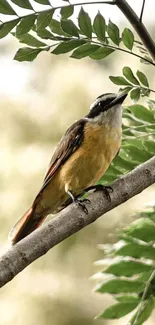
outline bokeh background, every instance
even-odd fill
[[[109,75],[120,75],[124,65],[130,65],[133,71],[139,68],[147,74],[152,88],[154,88],[155,77],[149,66],[141,65],[138,59],[123,53],[115,53],[105,60],[97,62],[90,59],[76,60],[72,59],[67,55],[53,56],[48,53],[41,53],[33,63],[19,63],[12,59],[19,45],[13,37],[9,36],[0,42],[0,175],[0,250],[2,254],[8,247],[7,237],[12,226],[31,204],[40,187],[55,146],[68,126],[76,120],[87,113],[90,105],[97,96],[105,92],[117,92],[118,88],[112,84],[108,78]],[[15,279],[0,290],[0,325],[37,325],[59,325],[126,324],[129,316],[117,321],[94,320],[95,316],[111,303],[111,296],[93,293],[95,283],[91,278],[93,274],[99,271],[99,267],[94,265],[95,260],[103,258],[103,252],[97,248],[97,244],[115,242],[118,230],[136,218],[136,213],[144,208],[142,202],[146,204],[154,199],[154,190],[152,186],[141,194],[105,215],[94,224],[89,226],[58,245],[19,274]],[[120,12],[113,6],[105,5],[99,8],[108,21],[109,17],[122,28],[128,24]],[[154,29],[154,19],[155,5],[154,1],[148,0],[146,4],[144,20],[150,32],[155,36]],[[128,1],[139,14],[142,1]],[[98,7],[86,7],[92,17],[97,13]],[[146,324],[154,324],[155,314]],[[127,99],[126,104],[131,104],[131,100]]]

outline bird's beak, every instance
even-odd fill
[[[119,93],[117,97],[110,103],[110,106],[113,106],[117,104],[122,104],[126,97],[127,97],[128,93]]]

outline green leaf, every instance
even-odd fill
[[[138,304],[139,303],[133,302],[121,302],[123,303],[118,303],[111,306],[106,309],[105,310],[105,311],[98,315],[96,318],[113,319],[118,319],[126,315],[136,308]]]
[[[67,19],[68,17],[72,16],[72,15],[74,11],[74,6],[70,5],[64,7],[62,7],[60,11],[60,13],[63,19]]]
[[[109,78],[114,84],[119,85],[131,85],[126,79],[120,76],[115,76],[117,77],[113,76],[109,76]]]
[[[124,45],[130,50],[132,50],[134,42],[134,36],[131,30],[127,28],[125,28],[122,34],[122,40]]]
[[[155,239],[155,226],[153,222],[147,218],[142,218],[140,219],[135,221],[130,225],[124,229],[122,233],[124,233],[135,238],[142,240],[146,242],[154,241]],[[155,150],[155,143],[153,143],[154,147]]]
[[[49,11],[39,13],[37,17],[37,22],[36,27],[37,25],[37,29],[43,29],[47,26],[50,25],[51,20],[55,10],[54,9],[50,9]]]
[[[146,283],[147,281],[150,282],[150,277],[152,277],[152,271],[148,272],[145,272],[141,274],[138,278],[138,280],[139,280]],[[149,291],[151,291],[149,289],[153,289],[153,284],[154,280],[152,280],[148,288],[148,292]],[[141,297],[141,292],[140,294],[140,299]]]
[[[24,47],[22,48],[20,48],[15,55],[14,60],[21,61],[19,62],[26,61],[33,61],[42,50],[43,52],[43,49],[38,49],[34,48],[36,49],[32,48]]]
[[[154,247],[147,244],[133,243],[129,243],[118,249],[115,253],[116,255],[125,256],[130,256],[136,258],[145,258],[155,260],[155,249]]]
[[[152,123],[154,120],[154,116],[152,112],[145,107],[141,105],[131,105],[133,106],[129,106],[129,108],[133,115],[137,118],[146,122]]]
[[[4,37],[18,24],[19,20],[19,19],[19,18],[12,21],[4,23],[0,25],[0,39]]]
[[[116,296],[115,299],[120,302],[129,303],[130,302],[135,303],[139,303],[140,302],[140,298],[136,296],[130,295],[119,295],[121,296]]]
[[[19,24],[16,29],[16,32],[17,38],[24,35],[25,34],[29,32],[32,28],[34,24],[36,17],[34,14],[32,15],[30,15],[26,17],[22,18]]]
[[[155,154],[155,143],[153,139],[153,141],[149,140],[145,140],[144,145],[148,151],[152,153],[154,156]],[[154,237],[153,241],[155,239],[155,235]]]
[[[140,307],[139,307],[137,312],[135,314],[130,321],[130,325],[141,325],[148,319],[152,312],[154,308],[154,301],[153,296],[152,296],[147,299],[141,302]],[[139,311],[140,308],[140,313]]]
[[[78,29],[74,23],[73,24],[72,20],[63,20],[62,18],[61,23],[61,27],[63,31],[69,35],[77,37],[79,37],[79,34]]]
[[[130,93],[130,96],[132,100],[137,101],[139,100],[140,96],[140,88],[136,87],[138,88],[133,88]]]
[[[60,54],[69,52],[74,49],[86,43],[86,41],[81,39],[76,39],[78,40],[71,40],[67,42],[63,42],[58,45],[52,52],[52,53],[58,55],[56,54]]]
[[[118,174],[120,176],[122,174],[120,170],[115,167],[114,164],[111,164],[107,171],[106,170],[106,175],[109,175],[107,176],[112,175],[115,177],[117,177]]]
[[[40,29],[36,31],[37,35],[43,39],[55,39],[55,35],[54,35],[49,31],[46,29]]]
[[[113,182],[117,177],[113,175],[111,175],[107,174],[109,175],[105,174],[104,175],[100,180],[98,183],[99,184],[104,184],[105,185]]]
[[[16,15],[16,13],[10,5],[6,0],[0,0],[0,13],[8,15]]]
[[[122,157],[121,156],[121,152],[120,155],[116,157],[113,163],[114,163],[114,166],[118,167],[124,174],[124,172],[128,172],[130,171],[138,165],[135,162],[131,161],[128,159],[128,160]]]
[[[104,175],[100,180],[98,183],[98,184],[102,184],[106,185],[113,182],[117,177],[113,175],[109,175],[105,174]]]
[[[98,12],[98,13],[95,17],[93,24],[93,28],[94,32],[100,40],[105,41],[105,35],[106,25],[104,17],[103,17],[99,11]]]
[[[130,67],[124,67],[122,71],[123,71],[123,74],[127,80],[128,80],[132,83],[136,85],[139,85],[139,83],[137,79],[135,77]]]
[[[80,59],[90,55],[91,54],[97,50],[98,50],[99,46],[97,45],[86,43],[88,44],[85,44],[79,47],[72,53],[71,57],[73,58]]]
[[[19,38],[18,38],[21,44],[22,43],[23,43],[33,47],[40,47],[48,45],[43,42],[39,40],[30,34],[24,34],[24,35]]]
[[[49,0],[34,0],[35,2],[45,5],[51,5]]]
[[[50,29],[51,29],[53,33],[60,35],[64,35],[64,33],[61,27],[61,26],[60,22],[52,18],[50,24]]]
[[[130,145],[128,144],[135,146],[136,146],[140,149],[142,150],[146,150],[146,146],[145,148],[143,141],[135,138],[131,137],[131,139],[128,138],[127,140],[125,139],[123,139],[122,149],[123,148],[125,147],[123,146]],[[133,135],[133,131],[134,132],[133,130],[131,134]],[[134,130],[136,130],[135,128]]]
[[[144,73],[139,70],[138,70],[136,74],[137,74],[137,76],[142,84],[146,87],[149,88],[149,85],[148,80]]]
[[[78,17],[78,22],[80,30],[90,39],[92,38],[92,31],[91,20],[87,12],[86,13],[82,7],[81,7]]]
[[[151,270],[154,268],[150,265],[146,264],[143,263],[130,260],[123,260],[116,263],[111,264],[108,268],[105,269],[103,273],[111,273],[118,276],[125,276],[129,277],[139,273],[146,272]]]
[[[29,1],[30,0],[10,0],[18,6],[26,9],[34,10],[33,9],[33,8]]]
[[[96,52],[90,55],[90,59],[91,58],[95,60],[98,60],[103,59],[109,55],[114,52],[114,50],[110,48],[106,47],[100,47]]]
[[[125,87],[119,89],[120,92],[125,91],[123,92],[129,93],[133,86],[133,85]]]
[[[130,293],[132,292],[137,293],[143,291],[145,287],[145,285],[143,282],[135,280],[127,280],[116,278],[114,278],[100,284],[98,286],[96,290],[96,292],[105,293],[111,293],[115,294],[120,293],[125,293],[129,292]]]
[[[126,144],[126,145],[123,146],[123,148],[129,156],[130,158],[131,159],[140,163],[144,162],[152,157],[152,156],[148,151],[142,150],[138,148],[135,146]]]
[[[114,43],[117,45],[119,45],[120,42],[119,29],[114,23],[111,23],[113,22],[109,20],[109,22],[107,28],[107,32],[110,38],[113,42]]]

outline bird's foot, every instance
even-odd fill
[[[66,192],[68,193],[68,194],[71,198],[73,202],[74,203],[82,208],[85,213],[88,214],[88,210],[84,203],[90,203],[92,202],[88,199],[84,199],[82,200],[75,196],[73,194],[71,191]]]
[[[86,199],[81,200],[77,198],[74,200],[74,202],[75,204],[81,207],[83,211],[87,214],[88,214],[88,210],[85,204],[84,203],[84,202],[87,203],[89,202],[90,204],[90,200]]]
[[[111,202],[110,192],[111,194],[113,191],[112,187],[108,186],[105,186],[101,184],[99,184],[97,185],[91,186],[85,189],[85,192],[87,192],[91,190],[94,190],[94,192],[99,191],[103,191],[106,196],[107,199]]]

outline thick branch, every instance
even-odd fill
[[[143,23],[141,22],[139,18],[130,6],[126,1],[127,0],[115,0],[115,3],[122,12],[126,17],[129,22],[130,22],[134,29],[137,33],[142,41],[144,45],[150,54],[154,61],[155,59],[155,43],[151,37]]]
[[[106,212],[121,204],[142,191],[155,182],[155,156],[145,163],[139,166],[134,170],[116,181],[112,184],[113,190],[110,204],[102,192],[96,192],[88,196],[91,201],[92,202],[87,204],[89,214],[87,215],[79,208],[73,205],[73,204],[69,206],[39,229],[34,232],[17,244],[9,249],[0,259],[0,287],[4,286],[8,282],[14,278],[18,273],[35,260],[44,254],[50,249],[71,235],[93,222]]]

